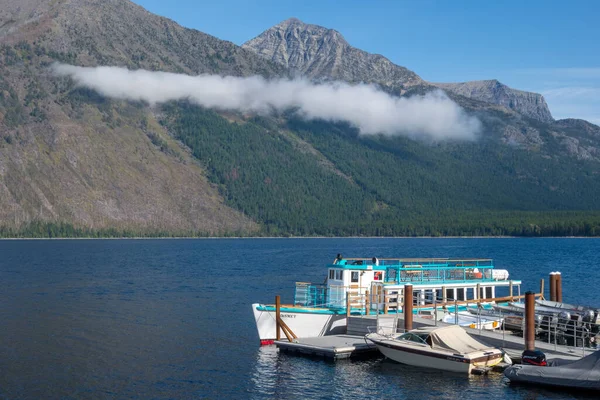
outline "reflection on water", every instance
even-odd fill
[[[254,400],[267,399],[366,399],[371,398],[392,399],[519,399],[534,400],[557,399],[598,399],[597,393],[573,392],[568,390],[518,385],[511,385],[501,373],[491,372],[485,376],[472,375],[468,376],[430,369],[413,367],[397,363],[388,359],[380,358],[365,360],[342,360],[331,362],[322,359],[282,353],[274,345],[261,347],[256,350],[256,360],[251,379],[250,398]]]

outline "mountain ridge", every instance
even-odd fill
[[[256,37],[244,43],[242,47],[253,51],[265,58],[292,69],[296,73],[312,79],[339,79],[350,82],[362,82],[379,84],[401,94],[410,86],[421,85],[440,88],[451,91],[462,96],[512,109],[528,117],[545,122],[552,122],[553,118],[542,95],[510,88],[494,79],[490,80],[459,83],[440,83],[426,82],[415,73],[404,67],[396,65],[382,55],[368,53],[362,50],[352,47],[339,32],[322,26],[305,23],[296,18],[290,18],[268,29]]]
[[[419,76],[406,68],[394,64],[382,55],[372,54],[350,46],[338,31],[311,24],[306,24],[295,18],[290,18],[267,30],[255,38],[243,44],[242,48],[251,50],[265,58],[291,69],[295,75],[300,75],[310,78],[323,78],[353,82],[380,83],[400,88],[419,84],[423,82]],[[373,73],[378,74],[376,79],[370,78]]]

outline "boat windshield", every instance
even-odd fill
[[[430,336],[426,333],[417,334],[415,333],[408,332],[398,337],[399,340],[403,340],[424,344],[428,344],[427,339]]]

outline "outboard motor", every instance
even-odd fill
[[[595,315],[594,311],[589,309],[585,311],[582,318],[582,321],[587,323],[591,323],[594,321]]]
[[[542,351],[538,350],[525,350],[522,354],[522,359],[521,363],[525,365],[547,366],[546,356]]]
[[[563,311],[559,313],[559,318],[560,322],[565,323],[566,323],[571,320],[571,314],[567,311]]]

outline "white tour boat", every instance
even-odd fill
[[[519,296],[521,281],[509,279],[508,271],[495,269],[491,259],[400,258],[345,258],[339,255],[334,261],[326,266],[326,281],[322,285],[297,281],[293,302],[280,305],[280,318],[297,337],[312,337],[345,333],[347,315],[359,315],[381,313],[397,313],[402,311],[404,287],[407,283],[413,286],[414,313],[429,312],[437,308],[443,315],[442,305],[452,312],[454,301],[493,302],[494,297]],[[254,303],[252,307],[261,344],[271,344],[276,338],[276,308],[274,304]]]

